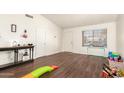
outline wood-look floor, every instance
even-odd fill
[[[8,78],[9,77],[14,77],[12,78],[17,77],[15,78],[22,77],[24,75],[29,73],[35,69],[42,66],[51,65],[56,65],[60,67],[60,68],[52,72],[44,74],[44,75],[40,77],[45,78],[98,78],[100,77],[100,73],[102,70],[103,65],[104,63],[108,63],[107,59],[100,57],[95,56],[91,56],[79,54],[72,53],[66,52],[61,52],[63,53],[58,53],[53,55],[42,57],[35,59],[34,62],[27,63],[14,67],[3,70],[0,71],[0,77]]]

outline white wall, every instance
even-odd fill
[[[73,33],[73,51],[71,52],[85,54],[89,53],[87,54],[97,55],[101,56],[101,55],[105,55],[107,56],[108,51],[116,51],[116,22],[110,22],[112,23],[108,23],[93,25],[78,27],[71,28],[65,29],[64,28],[63,34],[63,46],[62,50],[65,51],[64,48],[65,50],[65,41],[67,40],[64,40],[65,37],[64,37],[67,32],[69,31]],[[88,48],[88,52],[87,49],[87,47],[82,47],[82,31],[84,31],[92,29],[100,29],[103,28],[107,28],[107,48],[105,50],[105,54],[104,54],[104,50],[99,48]]]
[[[123,14],[118,16],[117,25],[117,50],[121,55],[124,59],[124,15]]]
[[[60,51],[61,37],[61,28],[60,28],[53,23],[48,20],[41,15],[33,15],[34,17],[33,19],[25,17],[25,15],[19,14],[18,15],[4,14],[5,15],[0,15],[0,47],[5,47],[10,46],[12,41],[16,41],[22,45],[26,43],[32,43],[37,46],[35,46],[35,58],[38,57],[55,53]],[[13,52],[0,52],[0,65],[8,63],[13,62]],[[27,32],[28,32],[28,39],[26,40],[24,40],[21,36],[26,28]],[[16,33],[12,33],[11,30],[11,24],[16,24],[17,26],[17,31]],[[43,49],[44,49],[46,53],[42,53]],[[44,43],[45,43],[44,48],[42,48],[43,44]],[[41,36],[43,36],[44,33],[44,37]],[[41,38],[38,37],[43,37]],[[43,38],[44,38],[45,39],[41,39]],[[55,37],[57,38],[54,38]]]

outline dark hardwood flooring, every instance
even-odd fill
[[[105,63],[109,64],[108,63],[107,59],[100,57],[87,55],[71,53],[67,52],[62,52],[53,55],[42,57],[35,59],[34,62],[33,62],[22,64],[21,65],[9,68],[0,71],[0,77],[3,78],[18,78],[23,76],[38,68],[39,67],[49,65],[56,65],[60,67],[60,68],[52,72],[44,74],[41,78],[98,78],[100,77],[100,73],[102,70],[103,64]]]

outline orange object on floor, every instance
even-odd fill
[[[32,74],[30,73],[26,75],[21,78],[33,78]]]
[[[58,66],[52,65],[51,67],[54,69],[58,69],[60,67]]]
[[[109,74],[107,72],[103,71],[102,71],[100,75],[102,78],[109,78]]]

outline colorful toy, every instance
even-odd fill
[[[117,71],[118,71],[117,67],[114,67],[110,68],[108,64],[104,64],[103,66],[103,70],[100,75],[102,78],[110,78],[119,77],[117,75]]]
[[[26,75],[21,78],[38,78],[42,75],[48,72],[50,72],[54,70],[59,68],[60,67],[56,66],[52,65],[54,66],[47,66],[41,67],[37,69]]]
[[[108,54],[108,58],[110,61],[117,62],[123,62],[123,61],[119,53],[115,52],[111,52],[111,50]]]

